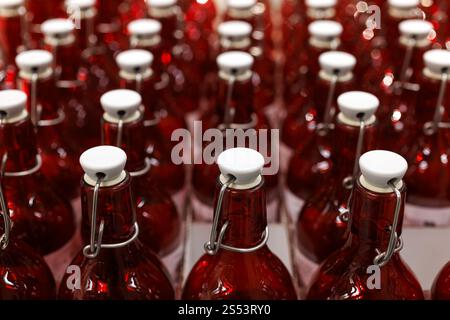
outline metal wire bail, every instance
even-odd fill
[[[231,108],[231,103],[234,86],[236,80],[236,76],[234,75],[229,75],[228,84],[227,96],[226,97],[225,106],[224,123],[225,129],[229,129],[234,120],[234,109]]]
[[[318,124],[317,128],[317,132],[319,136],[326,136],[330,130],[334,128],[332,123],[332,119],[334,115],[334,111],[332,108],[333,103],[333,99],[335,95],[336,87],[338,79],[338,74],[334,74],[331,79],[330,84],[325,110],[323,123]]]
[[[39,115],[37,103],[37,84],[38,76],[37,72],[33,72],[31,78],[31,120],[36,129],[37,125],[38,126],[39,119]]]
[[[428,122],[424,124],[424,133],[427,135],[432,135],[436,133],[440,128],[446,129],[450,129],[450,123],[442,122],[442,118],[445,111],[443,106],[444,100],[446,94],[449,74],[446,68],[442,70],[440,87],[438,97],[437,103],[436,104],[434,117],[432,122]]]
[[[0,201],[1,209],[3,214],[4,226],[4,234],[0,238],[0,246],[2,250],[6,249],[9,243],[10,238],[11,224],[12,226],[11,219],[9,213],[9,208],[8,208],[3,189],[3,180],[6,167],[7,158],[8,158],[7,154],[5,153],[2,158],[0,173]],[[3,123],[3,118],[2,121]]]
[[[389,182],[389,186],[391,187],[394,192],[396,196],[396,205],[394,215],[394,219],[392,224],[389,229],[390,235],[389,241],[387,249],[383,252],[377,251],[378,255],[374,259],[374,265],[381,267],[385,266],[391,259],[394,254],[400,251],[403,247],[403,243],[402,238],[398,236],[396,231],[400,214],[401,205],[402,203],[402,199],[401,192],[397,189],[396,184],[397,180],[392,180],[394,181]]]

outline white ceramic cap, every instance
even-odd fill
[[[96,4],[96,0],[66,0],[65,4],[67,8],[79,9],[83,11],[94,7]]]
[[[265,161],[263,156],[258,152],[252,149],[242,148],[234,148],[225,151],[219,155],[217,162],[222,175],[226,177],[230,175],[236,178],[234,184],[239,185],[248,185],[253,183],[261,176]]]
[[[24,92],[17,90],[2,90],[0,93],[0,112],[4,113],[7,119],[15,118],[21,115],[25,109],[27,101],[27,96]]]
[[[131,50],[124,51],[117,55],[116,60],[117,64],[119,65],[120,69],[126,71],[130,73],[136,73],[141,72],[150,68],[153,62],[154,58],[153,54],[146,50],[138,49],[133,49]]]
[[[331,8],[336,6],[337,2],[337,0],[306,0],[305,3],[307,7],[312,8],[320,9],[327,8]]]
[[[122,149],[111,146],[99,146],[88,150],[83,153],[80,158],[80,163],[84,171],[90,180],[97,181],[99,174],[104,176],[103,183],[114,181],[122,175],[126,164],[127,158],[126,154]]]
[[[218,32],[221,37],[234,38],[241,38],[250,37],[252,31],[252,27],[249,23],[242,21],[227,21],[229,22],[224,22],[219,25],[218,28]]]
[[[352,55],[348,53],[340,51],[329,51],[320,55],[319,59],[319,63],[322,70],[329,74],[336,74],[334,73],[343,74],[352,71],[356,64],[356,58]]]
[[[241,10],[251,9],[251,8],[257,4],[257,0],[227,0],[226,3],[227,7],[230,8]]]
[[[429,22],[424,20],[416,19],[410,19],[412,20],[408,20],[402,21],[399,25],[399,30],[402,35],[408,37],[425,38],[429,36],[433,30],[433,25]]]
[[[106,93],[101,97],[101,104],[105,112],[111,117],[115,119],[121,118],[125,119],[130,117],[134,115],[138,110],[142,103],[142,99],[140,94],[134,91],[125,89],[121,89],[117,90],[113,90]]]
[[[366,92],[358,91],[351,91],[340,95],[337,101],[340,111],[344,114],[346,118],[350,119],[353,121],[359,121],[361,120],[366,121],[370,119],[375,113],[378,108],[380,103],[378,98],[372,94]]]
[[[434,49],[427,51],[424,55],[424,61],[426,66],[431,72],[439,74],[444,73],[448,73],[450,70],[450,51],[441,49]]]
[[[340,37],[343,31],[343,28],[341,24],[335,21],[331,20],[318,20],[309,24],[308,29],[310,35],[316,38],[323,39],[327,39]]]
[[[25,51],[21,53],[16,56],[16,63],[19,68],[23,71],[30,73],[39,72],[37,73],[44,71],[50,67],[53,61],[53,56],[50,52],[43,50],[28,50],[30,51]]]
[[[228,73],[234,74],[238,74],[246,71],[252,68],[254,62],[254,58],[248,53],[241,51],[230,51],[220,54],[217,58],[217,63],[220,69]]]
[[[129,23],[127,28],[129,33],[132,35],[146,37],[155,35],[160,34],[162,27],[161,23],[159,21],[152,19],[139,19],[133,21]]]
[[[380,150],[368,152],[361,156],[359,163],[362,174],[366,183],[371,186],[381,189],[389,188],[388,183],[393,181],[397,182],[402,180],[408,168],[407,161],[401,156],[393,152]]]
[[[177,4],[177,0],[146,0],[148,5],[151,7],[158,8],[166,8],[174,6]]]
[[[70,34],[75,28],[75,26],[73,22],[69,19],[63,19],[59,18],[61,19],[50,19],[41,24],[41,32],[47,36],[59,38],[64,37]]]
[[[0,8],[16,8],[24,5],[25,0],[0,0]]]
[[[392,7],[393,7],[400,9],[409,9],[418,7],[420,3],[420,0],[388,0],[388,4]]]

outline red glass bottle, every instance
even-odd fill
[[[126,168],[132,177],[132,187],[136,205],[137,221],[141,227],[140,240],[161,257],[173,276],[181,258],[179,247],[181,240],[181,220],[174,203],[165,189],[163,181],[157,181],[153,176],[152,162],[147,153],[146,129],[144,125],[144,118],[142,113],[139,109],[142,105],[142,100],[139,94],[134,91],[126,90],[115,90],[105,94],[101,100],[105,112],[102,123],[102,143],[106,145],[120,146],[127,154],[128,159]]]
[[[424,299],[422,288],[412,272],[400,257],[403,214],[406,194],[406,187],[402,180],[407,168],[407,162],[399,155],[386,151],[372,151],[362,156],[360,160],[362,175],[357,181],[353,190],[350,211],[352,218],[350,230],[350,236],[344,247],[326,259],[312,281],[308,294],[306,299],[321,300],[417,300]]]
[[[129,12],[130,7],[126,0],[97,0],[97,5],[98,14],[96,20],[96,31],[99,41],[105,45],[113,54],[118,52],[122,49],[127,47],[128,40],[125,32],[126,24],[126,17]]]
[[[356,60],[353,56],[347,53],[338,51],[330,51],[322,54],[319,59],[321,68],[313,90],[314,94],[304,107],[298,130],[303,133],[301,143],[295,148],[293,153],[281,153],[281,159],[288,158],[287,173],[285,196],[285,202],[287,210],[295,222],[295,214],[303,205],[304,200],[310,196],[330,173],[332,165],[331,156],[330,128],[333,124],[337,109],[336,104],[337,98],[341,93],[356,89],[353,72]]]
[[[436,277],[431,290],[431,296],[433,300],[450,300],[450,290],[449,286],[450,272],[450,263],[447,263],[442,269]]]
[[[4,178],[2,180],[11,214],[11,219],[14,224],[13,232],[16,239],[26,242],[38,253],[45,257],[51,268],[57,281],[62,277],[64,265],[69,262],[79,248],[78,240],[75,234],[75,218],[70,204],[50,188],[50,181],[46,179],[42,173],[43,164],[41,156],[38,152],[34,127],[26,110],[27,97],[22,91],[6,90],[0,92],[2,104],[14,106],[14,113],[10,110],[4,110],[7,116],[1,128],[1,148],[7,155]]]
[[[25,27],[25,10],[23,1],[19,1],[11,4],[0,2],[0,41],[1,63],[0,68],[1,72],[0,79],[0,84],[3,89],[13,89],[16,87],[17,67],[15,63],[15,58],[18,53],[26,48],[28,43],[27,38],[27,31]]]
[[[88,150],[81,156],[80,161],[86,173],[82,183],[83,237],[88,245],[77,255],[68,268],[68,272],[62,282],[59,291],[59,298],[66,300],[153,300],[157,299],[170,300],[174,298],[174,292],[168,276],[162,264],[154,254],[136,238],[140,232],[136,222],[135,203],[132,196],[130,175],[124,169],[126,162],[126,153],[117,147],[104,146]],[[71,269],[79,271],[70,274]],[[112,244],[113,248],[107,246]]]
[[[262,155],[251,149],[240,148],[227,150],[219,156],[218,162],[222,173],[216,184],[215,210],[216,214],[211,239],[205,246],[206,253],[195,265],[185,283],[182,298],[188,300],[296,300],[296,295],[291,278],[288,271],[281,261],[271,252],[266,243],[268,234],[266,218],[264,182],[261,173],[265,161]],[[219,240],[216,240],[217,230],[226,230],[220,233]]]
[[[303,273],[305,264],[316,267],[321,262],[338,249],[344,245],[348,237],[348,203],[352,188],[359,172],[358,161],[362,153],[375,148],[377,120],[374,114],[379,105],[379,100],[374,96],[368,93],[356,91],[352,91],[342,94],[338,99],[340,112],[337,118],[333,134],[332,159],[334,165],[330,174],[316,190],[312,190],[311,196],[307,198],[303,207],[298,209],[297,234],[299,249],[298,259],[299,273]],[[310,279],[310,275],[304,273],[303,279]]]
[[[87,84],[80,70],[81,64],[81,51],[76,41],[74,33],[75,26],[69,19],[51,19],[46,21],[42,25],[42,29],[44,36],[44,41],[45,49],[53,54],[56,83],[59,98],[67,119],[64,123],[64,129],[73,150],[80,154],[85,150],[99,144],[98,133],[100,129],[99,124],[100,113],[94,108],[88,108],[93,105],[86,101],[87,93]]]
[[[184,165],[175,165],[171,158],[172,150],[176,143],[172,142],[172,135],[175,130],[182,129],[186,127],[183,119],[172,109],[171,98],[166,92],[162,95],[158,92],[157,87],[159,80],[152,69],[153,56],[150,52],[140,49],[135,49],[122,52],[116,57],[118,65],[120,66],[121,88],[134,90],[142,94],[143,99],[145,124],[148,138],[147,144],[149,145],[152,156],[160,163],[152,169],[154,176],[157,181],[164,181],[165,185],[172,196],[177,206],[178,210],[183,210],[186,196],[185,173],[185,169]]]
[[[408,154],[410,165],[406,178],[409,190],[408,195],[408,204],[406,208],[406,222],[415,225],[450,225],[450,171],[448,166],[449,148],[449,139],[447,131],[441,125],[449,122],[449,98],[448,71],[450,67],[450,55],[447,50],[431,50],[424,54],[425,67],[420,84],[421,90],[417,100],[416,117],[416,128],[413,143]]]
[[[382,107],[378,115],[381,124],[380,137],[380,147],[406,156],[414,137],[413,133],[414,129],[414,121],[415,117],[414,112],[420,90],[419,80],[423,69],[423,54],[430,49],[432,43],[430,40],[433,30],[431,23],[420,20],[405,20],[399,24],[399,29],[401,34],[396,52],[392,55],[391,64],[391,69],[393,73],[394,80],[390,86],[387,86],[382,94]]]
[[[38,145],[41,152],[43,164],[42,169],[43,175],[47,177],[54,188],[56,190],[67,199],[72,199],[77,197],[78,193],[78,181],[81,176],[81,172],[76,164],[76,156],[67,141],[67,137],[60,135],[64,128],[65,116],[64,111],[58,103],[58,93],[56,89],[56,84],[54,72],[52,65],[53,57],[49,52],[40,50],[33,50],[24,52],[17,56],[16,62],[20,70],[18,82],[18,87],[28,95],[27,109],[30,113],[31,120],[37,131],[38,137]]]
[[[226,128],[234,134],[240,134],[232,129],[241,129],[244,134],[255,137],[263,130],[269,130],[265,134],[270,134],[270,126],[265,115],[255,112],[253,106],[253,94],[252,71],[253,58],[250,54],[238,51],[230,51],[219,55],[217,62],[220,70],[219,75],[217,94],[214,101],[215,109],[206,111],[202,116],[201,121],[193,130],[199,133],[205,133],[209,129],[220,129],[224,149],[243,143],[240,147],[249,147],[251,139],[233,140],[230,144],[227,140]],[[202,145],[194,144],[194,164],[192,181],[193,185],[193,193],[191,200],[194,216],[198,220],[211,221],[213,217],[213,209],[214,199],[210,189],[214,186],[219,169],[215,163],[218,154],[214,154],[212,159],[200,158],[204,161],[197,161],[197,157],[202,157],[210,141]],[[268,197],[268,219],[273,222],[279,219],[278,174],[266,177],[265,189]],[[270,136],[267,140],[269,150],[272,151],[272,144]],[[274,157],[274,153],[264,150],[267,157]],[[252,144],[252,148],[260,146]]]

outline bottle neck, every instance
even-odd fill
[[[119,10],[124,2],[124,0],[97,0],[98,16],[98,23],[105,25],[120,25],[120,12]]]
[[[224,124],[228,122],[232,124],[247,124],[252,122],[254,113],[253,102],[254,89],[252,81],[251,71],[250,74],[243,79],[239,79],[238,76],[234,81],[231,77],[227,78],[220,75],[219,78],[217,102],[217,111],[219,119],[219,123]]]
[[[162,27],[160,37],[161,35],[163,51],[168,54],[171,54],[172,48],[176,45],[177,41],[177,37],[176,33],[178,29],[178,24],[177,7],[174,7],[168,11],[167,10],[167,15],[159,14],[158,10],[149,10],[149,18],[154,19],[160,22]]]
[[[224,194],[221,210],[218,230],[220,230],[225,223],[228,222],[228,227],[223,240],[224,244],[241,248],[251,248],[260,243],[263,234],[267,226],[266,209],[266,198],[263,181],[259,185],[251,189],[245,190],[227,189]],[[217,200],[219,192],[222,187],[222,183],[218,182],[216,186],[215,208],[217,205]]]
[[[54,59],[55,73],[55,77],[60,81],[73,81],[77,80],[78,76],[79,68],[79,58],[81,54],[76,43],[74,35],[70,36],[59,44],[56,42],[51,43],[47,42],[44,48],[49,51],[53,54]]]
[[[6,172],[20,172],[29,170],[36,166],[36,157],[38,154],[36,138],[34,127],[31,122],[29,116],[25,116],[23,119],[13,123],[8,123],[0,124],[0,148],[1,152],[0,157],[2,158],[5,153],[7,153],[8,159],[6,166]]]
[[[146,134],[142,115],[140,112],[136,119],[130,122],[123,123],[122,132],[120,139],[122,144],[119,146],[118,145],[119,122],[108,121],[104,115],[102,130],[102,144],[107,145],[117,146],[125,151],[127,155],[127,161],[126,170],[129,172],[136,172],[141,170],[145,167],[145,163],[147,155],[146,150]]]
[[[98,234],[98,228],[102,220],[104,221],[104,230],[102,243],[111,243],[122,242],[131,238],[134,231],[134,224],[136,220],[135,205],[132,195],[131,186],[131,179],[128,173],[126,179],[119,184],[111,187],[100,187],[98,195],[96,223]],[[85,241],[90,239],[91,231],[91,223],[93,208],[93,200],[95,187],[90,185],[83,181],[82,186],[82,213],[83,217],[82,228],[82,234]]]
[[[130,37],[130,49],[136,49],[145,50],[150,52],[154,55],[154,60],[152,64],[152,68],[155,74],[159,77],[164,71],[163,65],[167,65],[171,63],[171,55],[164,55],[162,44],[162,41],[159,35],[155,37],[159,39],[145,41],[147,40],[139,40],[135,37]]]
[[[143,104],[145,108],[144,117],[146,120],[150,120],[154,119],[154,115],[156,107],[156,90],[155,88],[157,81],[154,71],[150,69],[138,75],[120,71],[120,88],[125,89],[133,90],[141,94],[143,98]]]
[[[395,211],[397,200],[395,193],[377,193],[369,190],[363,187],[358,179],[352,195],[352,200],[350,210],[352,215],[351,232],[351,237],[348,243],[353,246],[358,245],[365,249],[370,248],[377,248],[384,251],[388,244],[391,234],[389,230],[394,222]],[[406,195],[406,187],[404,183],[400,190],[402,200],[396,232],[399,237],[401,236],[404,210]]]
[[[25,42],[24,38],[25,36],[23,27],[25,22],[24,20],[24,16],[19,10],[13,15],[5,15],[7,16],[0,15],[0,44],[2,55],[2,61],[5,67],[11,66],[15,66],[15,59],[20,49],[25,47]]]

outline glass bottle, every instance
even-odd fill
[[[27,31],[25,25],[25,12],[24,1],[5,2],[1,1],[0,4],[0,49],[1,56],[0,77],[0,84],[2,89],[13,89],[16,87],[17,67],[15,63],[15,58],[18,53],[26,48],[28,44],[27,38]]]
[[[319,62],[321,68],[312,91],[314,94],[305,106],[299,130],[302,134],[302,143],[295,148],[293,154],[288,160],[286,186],[284,190],[286,209],[295,222],[297,218],[295,214],[303,205],[304,199],[308,198],[317,187],[323,184],[323,180],[330,174],[332,165],[330,139],[330,129],[333,125],[337,109],[336,105],[337,97],[344,92],[356,89],[353,71],[356,61],[354,56],[345,52],[337,51],[329,51],[320,55]],[[286,158],[286,155],[282,154],[281,158]]]
[[[450,272],[450,263],[447,263],[442,269],[436,277],[433,284],[431,291],[431,298],[434,300],[450,300],[450,290],[449,286]]]
[[[5,109],[0,112],[7,115],[0,127],[0,146],[3,151],[3,157],[5,172],[2,181],[11,215],[14,236],[18,241],[23,241],[32,247],[35,252],[44,256],[52,271],[57,282],[61,279],[65,266],[79,249],[79,239],[75,231],[75,218],[70,204],[56,193],[50,186],[50,182],[43,174],[43,158],[38,151],[35,131],[28,112],[26,109],[27,97],[22,91],[10,90],[0,91],[1,104]]]
[[[295,149],[301,146],[302,140],[297,137],[308,135],[311,128],[304,124],[314,113],[308,105],[308,101],[313,98],[314,92],[314,81],[310,80],[318,77],[320,71],[319,58],[322,53],[333,50],[338,50],[341,46],[341,42],[340,38],[342,31],[342,26],[337,22],[330,20],[320,20],[310,23],[308,29],[310,34],[310,38],[308,43],[300,55],[295,60],[300,64],[294,72],[290,75],[284,74],[291,79],[285,82],[285,89],[290,91],[289,97],[285,97],[286,116],[281,125],[281,134],[282,142],[281,147],[282,169],[284,173],[287,169],[288,163]],[[285,73],[290,71],[285,70]]]
[[[78,185],[81,173],[77,165],[74,152],[67,141],[67,137],[61,135],[66,119],[64,111],[58,101],[54,71],[52,67],[53,59],[52,54],[47,51],[39,50],[32,50],[23,52],[17,56],[16,63],[20,70],[18,82],[18,87],[28,95],[27,108],[30,114],[31,120],[37,133],[38,141],[38,146],[41,152],[42,160],[42,174],[48,178],[51,185],[67,199],[71,200],[77,197],[78,193]]]
[[[75,258],[68,268],[59,290],[59,298],[65,300],[153,300],[157,299],[170,300],[174,298],[174,292],[168,275],[158,258],[145,246],[138,240],[139,226],[136,220],[135,204],[132,194],[130,174],[124,170],[127,158],[125,152],[118,148],[110,146],[103,146],[88,150],[80,157],[80,162],[86,173],[82,182],[82,197],[83,219],[82,235],[84,240],[89,243]]]
[[[348,201],[359,171],[358,161],[361,154],[375,148],[377,121],[375,113],[379,105],[379,100],[369,93],[357,91],[343,93],[338,99],[338,105],[340,109],[333,132],[332,155],[333,166],[329,175],[317,189],[313,190],[302,208],[297,209],[298,219],[296,225],[299,250],[296,254],[299,272],[305,280],[311,278],[311,272],[315,270],[319,264],[335,251],[343,246],[348,238]]]
[[[406,223],[416,225],[446,226],[450,225],[450,173],[448,165],[449,151],[449,138],[447,130],[449,119],[449,86],[450,54],[447,50],[440,50],[436,49],[428,51],[424,55],[425,66],[420,83],[421,90],[418,98],[415,112],[416,116],[416,127],[413,141],[408,156],[410,166],[406,178],[409,188],[406,211]]]
[[[380,147],[400,154],[406,156],[414,137],[412,134],[414,130],[414,121],[415,117],[414,112],[420,90],[419,80],[423,69],[423,54],[430,49],[431,45],[430,37],[433,31],[433,27],[431,23],[421,20],[405,20],[400,23],[399,27],[401,35],[398,43],[396,52],[392,56],[392,66],[393,80],[392,85],[384,87],[382,94],[382,107],[378,115],[381,123],[380,138]]]
[[[252,41],[249,52],[255,57],[254,73],[255,99],[254,110],[267,112],[273,114],[276,109],[275,103],[275,65],[274,46],[272,36],[273,31],[272,24],[264,19],[265,13],[267,9],[264,4],[255,0],[244,1],[236,0],[228,0],[225,14],[224,21],[243,21],[249,23],[252,27]]]
[[[326,259],[312,281],[308,294],[306,299],[315,300],[418,300],[424,299],[422,288],[413,273],[400,257],[400,253],[402,246],[402,229],[403,215],[406,193],[406,186],[402,179],[407,170],[407,163],[405,159],[394,153],[387,151],[372,151],[363,155],[360,160],[360,167],[363,175],[358,178],[352,193],[350,212],[352,219],[350,229],[350,236],[345,246]]]
[[[121,88],[134,90],[141,94],[143,98],[144,113],[145,125],[148,139],[147,144],[151,153],[153,158],[160,163],[152,169],[156,180],[164,182],[176,205],[179,212],[183,212],[186,197],[185,169],[184,165],[176,165],[172,160],[172,149],[177,145],[172,140],[172,135],[175,130],[185,128],[184,120],[174,110],[169,97],[166,95],[161,95],[157,90],[158,79],[151,67],[154,59],[152,54],[146,50],[138,49],[133,49],[122,52],[116,56],[116,61],[120,68]]]
[[[185,283],[182,298],[186,300],[296,300],[296,295],[290,274],[279,258],[274,255],[267,246],[268,232],[266,218],[264,180],[261,175],[265,161],[263,156],[254,150],[241,148],[227,150],[218,157],[221,174],[216,183],[215,216],[210,241],[204,245],[206,253],[195,265]]]
[[[240,51],[228,51],[218,56],[217,61],[219,68],[219,77],[217,93],[214,103],[215,107],[213,110],[208,110],[201,116],[201,122],[197,122],[193,131],[204,135],[209,129],[215,129],[222,133],[216,136],[222,144],[223,149],[237,146],[258,149],[258,142],[253,139],[270,132],[270,126],[265,115],[254,111],[252,72],[253,58],[250,54]],[[215,182],[219,169],[215,162],[219,154],[211,154],[212,159],[207,159],[208,146],[211,141],[207,141],[202,145],[194,141],[194,162],[192,179],[193,189],[191,200],[192,209],[196,220],[205,221],[211,221],[213,217],[214,196],[210,191]],[[279,175],[275,174],[266,177],[265,189],[268,197],[268,221],[277,221],[279,217],[279,202],[278,187]],[[268,150],[259,150],[265,153],[266,157],[276,157],[276,152],[272,148],[271,136],[266,141],[268,145]],[[247,135],[249,139],[239,139],[230,141],[234,135],[238,135],[241,133]]]
[[[59,18],[47,20],[41,25],[44,36],[44,48],[53,54],[54,58],[54,66],[57,90],[59,99],[67,119],[64,123],[64,129],[73,150],[80,154],[85,150],[96,145],[100,142],[98,138],[100,112],[96,111],[86,100],[86,82],[80,71],[81,63],[80,55],[81,51],[77,44],[74,32],[75,26],[71,20]]]
[[[152,249],[162,260],[174,279],[176,271],[181,259],[181,221],[175,205],[164,187],[165,182],[156,180],[153,176],[152,160],[148,155],[143,113],[139,108],[142,106],[142,100],[140,95],[134,91],[124,89],[111,91],[102,96],[101,102],[105,112],[102,121],[102,144],[117,146],[126,151],[128,159],[126,168],[132,178],[132,186],[136,207],[137,221],[141,229],[140,239],[144,244]]]

